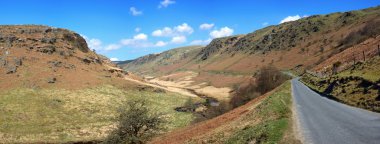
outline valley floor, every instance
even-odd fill
[[[78,90],[52,89],[31,89],[23,88],[5,91],[0,92],[0,143],[59,143],[85,141],[101,140],[107,136],[114,127],[117,120],[118,109],[124,102],[139,99],[146,99],[149,103],[152,109],[165,114],[165,117],[168,121],[163,132],[170,131],[190,124],[195,117],[190,113],[181,113],[174,110],[175,108],[183,105],[189,98],[172,92],[158,91],[149,87],[140,87],[143,89],[124,89],[110,85],[101,85],[103,86],[94,87]],[[194,97],[190,97],[195,101],[201,101],[201,99]]]

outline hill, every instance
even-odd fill
[[[77,89],[100,84],[107,81],[120,79],[122,72],[113,68],[115,66],[110,62],[108,58],[98,55],[89,49],[85,40],[78,34],[68,30],[57,28],[53,28],[45,26],[27,25],[19,26],[0,26],[0,53],[2,54],[0,58],[0,89],[25,88],[58,88]]]
[[[189,47],[184,47],[172,49],[161,53],[155,54],[151,54],[132,60],[118,63],[120,66],[129,71],[138,72],[136,73],[145,74],[156,75],[163,74],[176,70],[180,67],[187,64],[187,63],[192,61],[192,58],[196,56],[203,47],[201,46],[187,46]]]
[[[356,45],[365,40],[372,38],[380,33],[380,30],[376,27],[379,23],[380,19],[379,15],[380,7],[376,7],[363,10],[312,16],[295,21],[289,22],[274,26],[270,26],[245,35],[234,36],[214,39],[210,44],[205,47],[192,59],[191,64],[177,66],[177,69],[183,69],[196,70],[198,65],[203,69],[208,70],[238,72],[253,72],[260,66],[271,63],[278,67],[285,69],[289,69],[301,65],[309,68],[339,52]],[[138,67],[145,64],[143,61],[139,63],[129,63],[126,68]],[[351,39],[356,32],[358,35],[355,39]],[[156,57],[164,57],[164,55],[156,55]],[[138,68],[130,70],[140,70]],[[135,60],[139,62],[140,58]],[[174,49],[172,52],[176,52]],[[161,67],[159,64],[157,67]]]
[[[181,106],[190,99],[199,102],[199,98],[191,98],[133,82],[125,81],[125,77],[133,77],[133,74],[127,74],[110,61],[107,57],[97,54],[89,49],[85,40],[77,33],[65,29],[34,25],[0,26],[0,114],[0,143],[77,143],[98,142],[103,140],[115,127],[120,106],[129,101],[144,99],[148,102],[150,107],[155,108],[159,112],[165,113],[166,121],[163,132],[188,125],[195,117],[190,113],[180,113],[173,109]]]
[[[160,54],[154,54],[142,57],[122,65],[123,69],[145,75],[149,75],[159,70],[161,74],[156,74],[157,78],[162,80],[179,81],[185,76],[191,76],[191,86],[198,86],[203,83],[220,88],[225,87],[235,87],[240,84],[249,81],[259,68],[268,65],[273,65],[282,70],[290,70],[302,73],[307,70],[318,71],[332,67],[334,60],[344,55],[351,56],[351,50],[355,50],[355,57],[360,58],[363,50],[368,59],[374,56],[379,40],[378,36],[380,33],[378,26],[380,23],[380,6],[366,9],[354,11],[333,13],[325,15],[316,15],[298,20],[264,28],[245,35],[238,35],[213,39],[210,44],[204,47],[186,51],[176,49],[167,51]],[[186,55],[188,58],[180,59],[174,59],[175,63],[161,63],[163,59],[167,58],[169,53],[172,55]],[[347,62],[351,62],[353,58],[347,57]]]

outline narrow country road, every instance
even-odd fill
[[[304,143],[323,144],[380,144],[380,114],[349,106],[326,98],[321,96],[310,89],[302,83],[297,78],[292,80],[292,89],[295,109],[296,111],[296,118],[299,123],[299,130]]]

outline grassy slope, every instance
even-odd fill
[[[174,93],[157,93],[150,91],[124,90],[108,85],[73,91],[59,89],[53,89],[49,90],[43,89],[18,89],[6,91],[0,93],[0,141],[8,143],[31,142],[62,142],[91,140],[104,138],[112,127],[116,120],[117,112],[117,108],[125,101],[142,98],[146,99],[150,102],[153,109],[163,113],[168,120],[166,127],[170,130],[188,125],[194,118],[192,114],[188,113],[180,113],[175,111],[174,108],[183,105],[188,98]]]
[[[352,106],[363,108],[368,110],[380,112],[380,98],[379,94],[380,90],[379,86],[380,78],[380,57],[377,56],[363,63],[359,63],[355,65],[350,68],[330,77],[324,78],[320,78],[305,74],[301,80],[310,87],[315,90],[321,93],[328,95],[332,98]]]
[[[252,109],[245,115],[223,127],[216,129],[210,133],[205,136],[193,139],[188,143],[199,143],[200,141],[208,143],[221,143],[236,144],[253,142],[260,143],[299,143],[295,139],[292,133],[291,124],[291,86],[290,82],[286,82],[267,97],[256,107]]]
[[[233,135],[229,137],[226,143],[230,144],[245,143],[252,141],[259,143],[279,143],[283,137],[284,133],[287,129],[290,129],[289,125],[291,118],[291,84],[287,82],[279,88],[276,92],[271,95],[266,99],[254,110],[252,114],[248,114],[247,119],[251,119],[251,120],[259,118],[260,120],[259,124],[245,126],[243,129],[236,130]]]

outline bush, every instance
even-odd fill
[[[230,102],[233,107],[237,107],[242,105],[259,96],[275,88],[280,85],[284,82],[289,79],[289,77],[273,66],[271,65],[269,66],[265,66],[261,68],[256,76],[256,80],[255,81],[251,81],[247,86],[241,87],[240,87],[234,91],[236,92],[232,97]]]
[[[160,116],[160,114],[152,113],[147,106],[147,102],[144,100],[136,100],[128,102],[120,108],[120,114],[118,118],[119,120],[117,127],[107,138],[103,143],[109,144],[128,143],[138,144],[144,142],[153,136],[157,131],[161,129],[161,125],[164,121]]]

